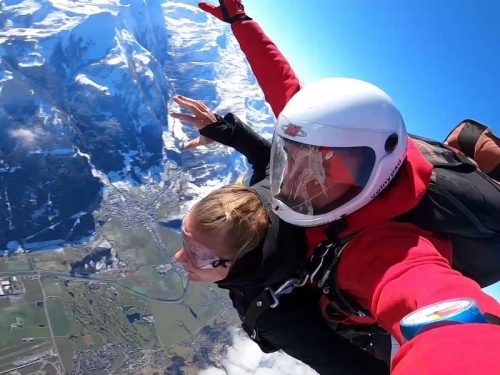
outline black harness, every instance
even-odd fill
[[[276,308],[279,304],[279,300],[280,296],[290,293],[296,288],[301,287],[309,283],[311,283],[322,290],[323,294],[327,295],[330,300],[335,301],[340,311],[347,316],[352,315],[360,317],[371,316],[370,312],[361,306],[348,294],[339,289],[336,282],[337,276],[338,264],[343,251],[355,234],[339,239],[334,234],[341,231],[346,225],[345,221],[339,220],[328,227],[325,231],[329,239],[321,241],[315,248],[308,260],[298,272],[292,277],[287,279],[276,288],[266,287],[262,291],[252,302],[249,306],[243,319],[242,326],[252,339],[258,340],[258,336],[257,323],[261,315],[265,313],[268,309]]]

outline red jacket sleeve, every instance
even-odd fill
[[[444,300],[454,298],[472,298],[478,303],[482,311],[500,316],[500,305],[495,299],[483,292],[477,283],[452,270],[447,259],[451,254],[451,246],[448,240],[437,238],[411,224],[391,222],[387,222],[372,226],[357,235],[346,248],[339,264],[338,283],[339,287],[354,296],[359,303],[371,311],[376,320],[402,344],[403,340],[398,322],[407,314],[421,307]],[[463,367],[472,366],[473,358],[484,358],[491,349],[492,341],[500,342],[500,327],[484,323],[480,328],[488,338],[482,341],[477,339],[478,332],[476,323],[447,329],[439,328],[423,333],[403,346],[402,351],[394,362],[399,374],[423,373],[428,374],[447,374],[452,372],[435,371],[433,366],[456,368],[455,362],[451,366],[450,361],[457,361]],[[415,366],[431,366],[433,371],[416,371]],[[454,373],[467,374],[476,372],[459,371]],[[489,361],[499,361],[491,355]],[[440,363],[431,363],[431,359]],[[475,347],[468,343],[475,342]]]
[[[398,375],[422,374],[431,375],[467,375],[471,374],[492,375],[500,374],[500,361],[498,357],[498,348],[500,340],[500,326],[489,324],[464,324],[442,327],[422,333],[403,345],[397,353],[392,362],[391,375]]]
[[[286,59],[257,23],[257,22],[250,20],[232,23],[232,30],[242,50],[246,56],[252,70],[260,86],[264,93],[266,100],[270,105],[277,118],[288,101],[300,88],[300,83],[293,70]]]

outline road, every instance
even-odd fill
[[[42,292],[44,309],[48,326],[51,338],[53,343],[53,347],[56,353],[59,360],[59,364],[63,369],[63,374],[66,373],[62,360],[62,358],[59,352],[58,347],[56,343],[55,338],[52,327],[51,321],[48,310],[47,309],[47,301],[45,291],[41,282],[41,278],[39,273],[37,278],[40,288]]]
[[[189,280],[185,283],[183,282],[184,278],[181,274],[179,270],[174,267],[169,272],[175,272],[181,280],[181,285],[183,286],[182,293],[179,297],[168,299],[165,298],[151,297],[147,294],[138,292],[130,287],[119,282],[112,278],[108,278],[96,276],[88,276],[74,275],[63,272],[59,272],[39,270],[4,272],[0,272],[0,276],[16,276],[25,275],[23,276],[32,275],[42,276],[43,275],[50,276],[62,279],[66,279],[75,282],[93,282],[106,283],[124,289],[128,292],[140,297],[155,301],[166,303],[177,303],[183,300],[185,296],[189,284]]]

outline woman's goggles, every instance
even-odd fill
[[[199,247],[188,241],[184,237],[183,242],[183,249],[193,265],[197,268],[202,269],[206,269],[222,267],[227,268],[230,260],[223,259],[219,257],[211,251],[205,248]]]

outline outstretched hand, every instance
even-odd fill
[[[212,4],[205,2],[201,2],[197,5],[204,11],[211,14],[222,21],[230,23],[240,20],[247,20],[251,18],[246,15],[242,1],[243,0],[219,0],[219,6],[215,6]]]
[[[192,124],[199,130],[210,124],[218,121],[215,113],[211,110],[201,101],[189,98],[179,95],[173,97],[173,101],[178,104],[182,108],[191,111],[192,115],[175,112],[170,113],[171,116],[184,122],[187,122]],[[214,141],[207,137],[200,135],[197,138],[190,140],[184,144],[184,149],[189,149],[209,144]]]

